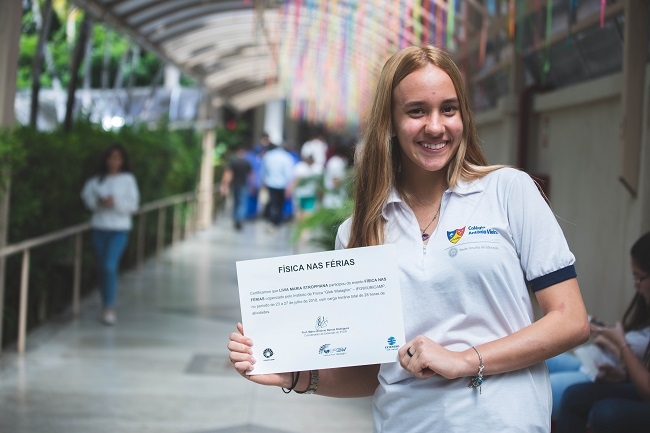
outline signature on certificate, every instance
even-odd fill
[[[324,316],[318,316],[316,323],[316,330],[321,330],[326,328],[328,324],[328,321],[326,317]]]

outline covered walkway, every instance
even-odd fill
[[[235,261],[297,253],[290,243],[290,227],[268,234],[263,223],[252,223],[239,233],[232,230],[229,218],[218,218],[215,226],[167,250],[160,259],[147,262],[141,269],[123,274],[120,282],[117,326],[108,328],[99,322],[100,306],[96,295],[84,300],[80,317],[76,320],[64,319],[48,325],[29,335],[25,356],[6,354],[0,359],[0,433],[144,433],[194,433],[371,432],[370,399],[334,399],[318,396],[284,395],[280,389],[255,385],[239,377],[231,367],[227,357],[226,340],[240,316]]]

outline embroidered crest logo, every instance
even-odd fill
[[[447,231],[447,235],[448,239],[451,243],[456,244],[461,238],[465,232],[466,227],[450,231]]]

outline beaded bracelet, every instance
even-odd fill
[[[311,394],[315,393],[318,387],[319,383],[319,370],[310,370],[310,383],[308,387],[305,391],[302,391],[294,390],[295,393],[300,394]]]
[[[292,383],[290,388],[286,389],[283,387],[282,386],[282,390],[285,394],[289,394],[294,389],[298,382],[300,375],[300,371],[296,372],[293,372],[292,375]]]
[[[472,349],[474,349],[478,356],[479,360],[479,365],[477,375],[474,377],[470,378],[470,381],[467,387],[472,388],[479,387],[479,392],[481,395],[482,391],[481,386],[484,380],[483,375],[483,371],[484,367],[481,354],[479,352],[476,347],[472,346]]]

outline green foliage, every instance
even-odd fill
[[[298,222],[292,238],[292,242],[297,242],[305,232],[309,234],[309,241],[313,244],[326,251],[335,249],[335,244],[337,232],[340,225],[348,218],[352,215],[354,206],[353,196],[354,178],[354,172],[348,172],[342,186],[347,190],[347,196],[341,208],[326,208],[320,207],[303,220]]]
[[[16,134],[9,129],[0,127],[0,184],[4,184],[3,179],[4,174],[10,172],[7,170],[21,168],[25,158],[25,150],[22,142],[18,140]],[[0,189],[0,197],[2,196],[2,192]]]
[[[216,128],[217,139],[217,143],[225,145],[228,149],[232,149],[235,146],[244,144],[249,132],[249,125],[244,121],[229,120],[225,126]]]
[[[109,28],[100,22],[96,22],[92,29],[92,46],[90,58],[84,60],[91,63],[90,76],[92,88],[102,88],[102,74],[105,67],[104,62],[105,50],[108,55],[106,70],[108,74],[108,87],[114,86],[121,60],[127,50],[131,49],[132,45],[128,38]],[[54,71],[49,71],[44,63],[41,70],[40,81],[42,86],[47,88],[52,87],[54,75],[58,76],[64,88],[68,85],[70,77],[70,60],[77,40],[69,41],[65,21],[68,17],[53,13],[50,33],[46,43],[52,57]],[[32,10],[25,8],[23,15],[17,84],[18,89],[27,89],[32,87],[32,65],[38,41],[38,30],[35,25]],[[133,74],[133,86],[147,86],[151,84],[158,71],[162,67],[162,63],[155,54],[142,49],[138,59],[133,65],[129,62],[122,72],[126,80],[129,74]],[[77,15],[76,22],[78,35],[81,22],[81,14]],[[183,76],[182,81],[185,85],[191,85],[192,81]]]
[[[216,128],[216,144],[214,154],[214,166],[221,166],[225,164],[225,159],[231,150],[236,146],[246,144],[247,138],[250,131],[248,124],[244,121],[229,120],[225,126]]]
[[[311,242],[326,251],[334,249],[337,231],[339,226],[352,214],[353,206],[352,200],[345,200],[344,207],[337,209],[319,208],[303,220],[297,224],[293,237],[295,243],[300,237],[305,232],[310,234],[309,238]]]

